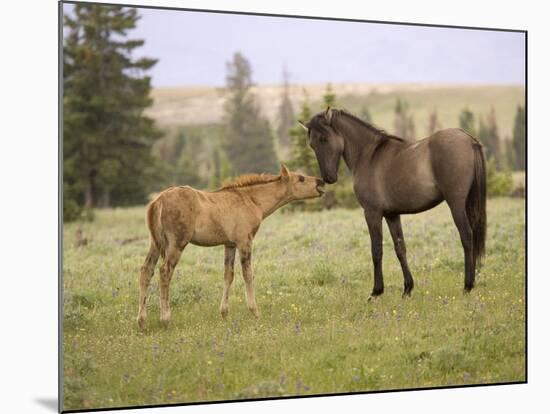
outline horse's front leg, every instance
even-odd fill
[[[365,209],[364,212],[371,240],[371,251],[374,268],[374,286],[369,300],[374,297],[381,295],[384,290],[384,286],[382,268],[382,261],[383,251],[382,242],[383,238],[382,233],[382,213],[375,210]]]
[[[259,315],[257,307],[255,298],[254,285],[253,283],[254,279],[252,271],[251,261],[252,249],[252,245],[251,241],[238,247],[241,262],[242,272],[246,287],[246,297],[248,309],[257,317]]]
[[[401,265],[404,278],[404,286],[403,297],[410,296],[414,286],[413,278],[408,265],[406,254],[406,246],[403,234],[401,222],[399,215],[395,215],[391,216],[387,216],[386,221],[392,237],[395,251]]]

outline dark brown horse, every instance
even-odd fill
[[[444,129],[418,142],[409,142],[385,132],[345,111],[327,108],[327,110],[316,115],[307,124],[301,123],[308,130],[309,142],[316,155],[322,177],[327,184],[337,182],[340,159],[343,158],[352,175],[354,192],[363,209],[371,239],[371,249],[374,268],[374,285],[371,298],[382,294],[384,289],[382,269],[382,218],[386,219],[404,276],[404,295],[410,295],[414,285],[413,279],[407,263],[405,243],[400,218],[400,214],[415,214],[432,208],[445,200],[449,206],[463,245],[465,262],[465,279],[464,288],[468,293],[474,286],[476,265],[484,254],[486,230],[486,180],[485,161],[481,144],[474,138],[460,129]]]

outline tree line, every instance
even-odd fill
[[[171,185],[187,184],[202,188],[218,188],[226,179],[245,173],[277,172],[279,161],[286,161],[291,168],[318,176],[319,172],[313,151],[308,146],[306,132],[296,123],[297,119],[306,120],[327,106],[338,106],[337,98],[329,83],[318,108],[312,108],[306,90],[297,114],[290,98],[290,74],[285,67],[276,126],[272,126],[263,114],[257,97],[252,93],[253,81],[251,63],[238,51],[226,65],[226,84],[223,122],[219,125],[183,126],[172,131],[162,130],[144,112],[151,104],[151,78],[147,73],[158,61],[150,58],[134,58],[134,51],[144,44],[143,40],[130,39],[129,34],[140,19],[136,9],[124,7],[77,4],[70,15],[64,15],[63,64],[63,196],[65,220],[75,219],[97,207],[139,204],[147,202],[149,195]],[[485,146],[488,156],[498,169],[525,169],[525,110],[518,106],[512,139],[500,140],[494,108],[487,115],[475,117],[471,111],[464,109],[458,119],[460,127],[479,138]],[[342,163],[341,179],[322,200],[296,207],[327,208],[335,206],[355,205],[350,179]],[[397,99],[394,110],[394,133],[408,140],[416,140],[416,129],[409,105],[405,100]],[[442,128],[435,109],[429,116],[427,133],[431,133]],[[358,115],[369,123],[373,121],[366,101]]]

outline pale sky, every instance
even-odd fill
[[[130,32],[130,37],[145,39],[145,44],[140,50],[139,55],[158,58],[159,62],[150,72],[154,87],[193,85],[223,86],[225,82],[226,64],[238,50],[250,61],[253,71],[253,82],[260,84],[276,84],[281,82],[283,66],[287,67],[291,75],[291,83],[359,82],[380,83],[420,82],[502,84],[523,84],[525,76],[525,33],[383,24],[224,14],[154,9],[140,9],[141,18],[136,29]]]

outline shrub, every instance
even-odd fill
[[[489,197],[502,196],[507,196],[511,194],[513,187],[513,181],[511,172],[507,171],[497,171],[495,159],[491,159],[487,161],[487,189]]]

